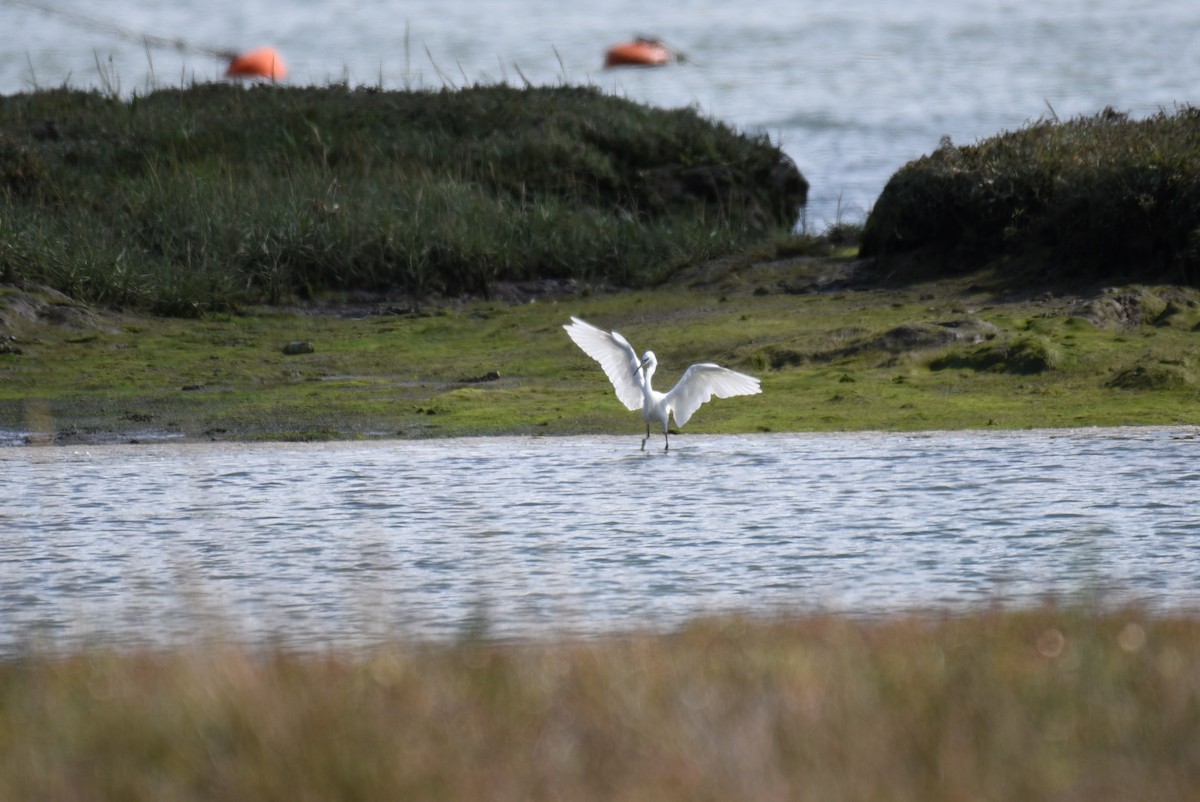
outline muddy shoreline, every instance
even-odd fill
[[[799,257],[759,261],[744,258],[719,260],[678,274],[659,290],[632,291],[548,281],[497,286],[490,298],[412,298],[354,294],[189,320],[84,306],[47,288],[0,288],[0,445],[88,445],[109,443],[446,437],[479,434],[560,434],[634,431],[639,423],[610,398],[604,382],[558,328],[572,313],[623,332],[639,347],[656,347],[680,372],[685,362],[713,357],[764,378],[764,398],[706,407],[687,431],[779,431],[1190,424],[1199,392],[1194,346],[1200,339],[1200,293],[1187,287],[1152,286],[1011,289],[987,273],[919,283],[890,283],[857,259]]]

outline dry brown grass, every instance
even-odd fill
[[[767,623],[728,618],[696,623],[678,634],[532,644],[395,645],[366,655],[266,653],[229,648],[160,654],[90,653],[63,658],[25,657],[0,664],[0,798],[78,800],[327,799],[882,800],[1177,800],[1200,798],[1200,620],[1128,612],[1093,614],[1048,608],[1030,612],[984,612],[961,617],[899,617],[872,622],[828,615]]]

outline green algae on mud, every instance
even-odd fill
[[[262,308],[189,320],[86,308],[52,292],[0,290],[0,429],[34,442],[121,442],[154,438],[258,440],[604,433],[637,435],[641,420],[618,403],[601,371],[571,344],[561,328],[571,314],[622,332],[637,348],[657,351],[662,384],[672,383],[692,361],[713,360],[762,377],[764,394],[705,405],[682,433],[911,430],[1194,424],[1200,395],[1200,292],[1170,285],[1023,295],[990,283],[986,274],[899,286],[868,280],[865,262],[802,256],[782,259],[729,259],[681,274],[669,288],[636,291],[511,293],[509,299],[431,302],[417,312],[380,298],[353,302],[334,298],[310,307]],[[312,343],[312,353],[285,355],[284,346],[295,341]]]

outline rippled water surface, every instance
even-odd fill
[[[1046,597],[1135,600],[1157,609],[1200,609],[1200,440],[1190,428],[987,433],[681,436],[670,453],[638,453],[638,437],[484,439],[317,444],[0,448],[0,649],[11,650],[33,640],[46,644],[180,642],[211,635],[298,645],[362,645],[384,637],[454,637],[469,632],[523,636],[672,626],[697,615],[716,612],[827,609],[860,613],[1037,602]]]

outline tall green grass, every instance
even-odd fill
[[[1200,284],[1200,109],[1185,106],[1173,113],[1161,112],[1140,121],[1109,109],[1099,114],[1066,121],[1044,120],[964,147],[945,141],[931,154],[906,165],[891,178],[865,223],[861,253],[887,262],[907,253],[921,253],[925,270],[963,271],[1007,256],[1034,266],[1035,278],[1081,280],[1108,278]]]
[[[343,289],[486,295],[493,282],[551,278],[624,285],[650,285],[677,268],[766,239],[793,226],[805,199],[804,179],[769,140],[742,135],[691,110],[659,110],[584,88],[479,87],[457,91],[386,92],[342,87],[296,88],[202,85],[124,100],[66,89],[0,98],[0,278],[7,283],[45,283],[77,298],[180,314]]]

